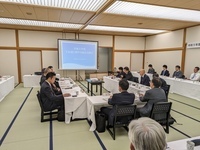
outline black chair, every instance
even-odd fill
[[[166,96],[166,97],[168,101],[168,97],[170,89],[170,85],[166,85],[166,88],[164,89]]]
[[[109,120],[107,123],[107,129],[111,136],[112,136],[113,140],[115,140],[115,128],[120,127],[124,127],[128,132],[128,128],[127,126],[129,125],[130,121],[134,119],[135,118],[136,106],[137,105],[123,105],[117,106],[118,105],[114,106],[115,108],[115,114],[114,119],[113,126],[109,126]],[[111,131],[111,128],[113,128],[113,131]]]
[[[170,114],[172,103],[173,102],[160,102],[153,104],[153,106],[150,114],[150,118],[151,118],[158,122],[162,125],[164,125],[167,127],[163,129],[166,131],[164,132],[169,133],[169,120]]]
[[[52,115],[55,114],[58,114],[58,109],[57,111],[51,110],[53,111],[48,111],[44,109],[43,103],[41,99],[40,93],[41,92],[37,91],[37,98],[39,102],[41,109],[41,122],[52,121],[53,120],[57,120],[57,118],[58,120],[57,115],[55,116],[57,117],[52,118]],[[45,118],[47,119],[43,118],[46,116],[49,115],[49,118]]]

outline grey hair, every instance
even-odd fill
[[[129,125],[129,134],[128,132],[129,138],[130,140],[135,149],[136,150],[162,150],[166,149],[166,137],[165,132],[163,128],[160,124],[153,120],[149,118],[143,117],[144,118],[140,118],[137,120],[133,120]]]

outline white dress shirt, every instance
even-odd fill
[[[190,80],[196,81],[200,81],[200,74],[198,73],[192,73],[190,77]]]

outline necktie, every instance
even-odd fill
[[[194,76],[193,74],[192,78],[193,80],[196,74],[194,72]]]

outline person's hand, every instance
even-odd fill
[[[57,88],[58,91],[61,91],[60,88]]]
[[[139,97],[143,97],[143,94],[139,94]]]
[[[68,97],[72,95],[69,93],[64,93],[63,95],[64,97]]]
[[[55,89],[56,85],[54,84],[52,84]]]

